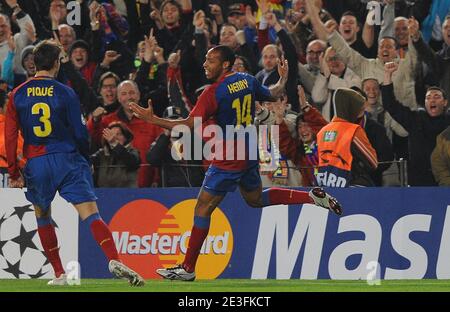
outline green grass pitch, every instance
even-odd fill
[[[145,286],[137,288],[128,286],[127,281],[112,279],[82,279],[80,285],[66,286],[46,286],[47,280],[37,279],[28,279],[16,280],[2,279],[0,282],[0,292],[234,292],[350,292],[450,292],[450,280],[381,280],[379,285],[369,285],[364,281],[310,280],[260,280],[236,279],[198,280],[194,282],[187,282],[160,280],[147,280]]]

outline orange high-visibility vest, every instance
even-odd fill
[[[319,171],[316,177],[318,184],[322,186],[341,187],[347,186],[350,182],[353,157],[351,153],[351,145],[356,131],[359,125],[348,122],[344,122],[336,121],[337,122],[332,122],[322,128],[317,135],[318,145]]]
[[[6,157],[5,140],[4,135],[5,137],[5,115],[1,114],[0,115],[0,167],[7,168],[8,166]],[[18,141],[17,154],[17,158],[19,163],[19,167],[22,168],[25,166],[26,160],[23,156],[22,150],[23,146],[23,139],[19,132]]]

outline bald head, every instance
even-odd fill
[[[318,40],[314,40],[309,43],[306,50],[307,54],[306,56],[306,60],[309,65],[313,67],[319,68],[320,64],[319,58],[320,54],[324,52],[327,46],[325,42],[317,39]]]
[[[118,100],[124,109],[124,110],[128,112],[129,110],[128,105],[130,102],[139,103],[140,99],[140,92],[138,86],[134,81],[130,80],[125,80],[119,84],[117,89],[118,95]]]
[[[73,28],[73,27],[70,26],[66,24],[60,24],[58,27],[59,39],[66,53],[67,52],[69,51],[70,47],[75,40],[76,38],[76,34]]]

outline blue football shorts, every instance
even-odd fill
[[[231,192],[235,191],[238,185],[248,192],[254,191],[261,186],[261,179],[259,171],[259,163],[247,168],[248,169],[236,171],[221,169],[211,165],[206,172],[202,187],[204,190],[213,195],[219,195],[224,196],[227,192]]]
[[[57,192],[67,201],[73,204],[78,204],[86,202],[95,201],[96,199],[91,171],[87,160],[77,152],[71,153],[53,153],[40,156],[29,159],[24,170],[24,175],[27,185],[26,197],[31,203],[40,207],[43,211],[47,211]]]

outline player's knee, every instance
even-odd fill
[[[199,216],[206,217],[212,216],[211,215],[212,213],[216,207],[216,205],[211,204],[213,203],[203,202],[198,202],[196,207],[195,208],[195,214]]]
[[[38,218],[49,218],[50,216],[50,209],[46,209],[46,210],[39,208],[41,207],[35,206],[34,205],[35,211],[35,216]]]

